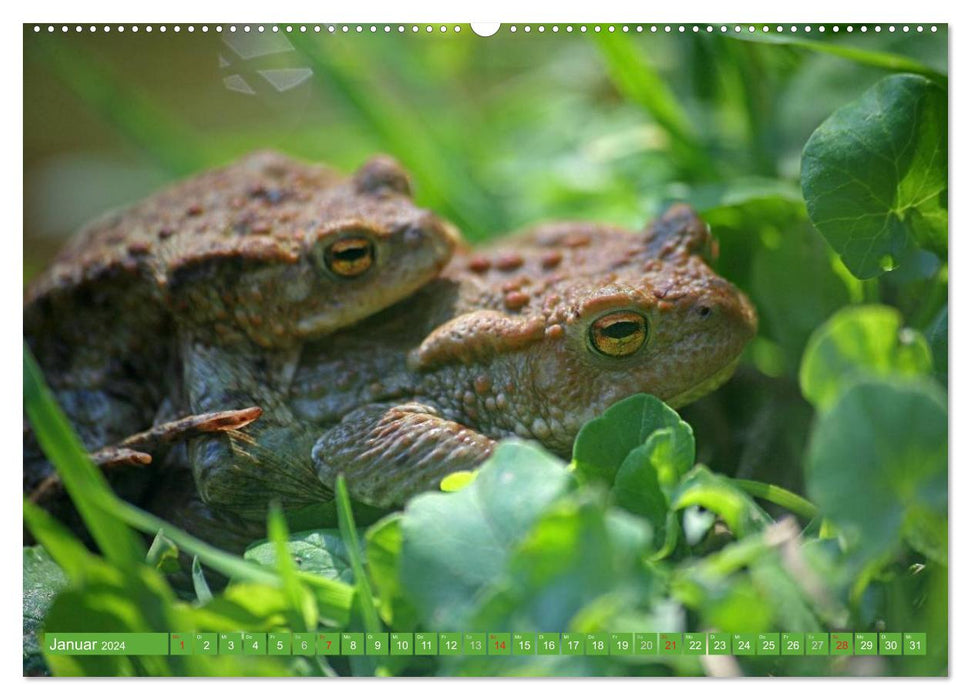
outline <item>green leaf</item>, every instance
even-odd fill
[[[806,468],[807,491],[823,516],[840,528],[850,547],[867,560],[874,560],[893,552],[904,537],[930,557],[942,558],[947,552],[929,544],[934,541],[947,542],[944,536],[930,537],[927,533],[947,531],[947,479],[948,427],[946,398],[939,386],[928,380],[865,379],[848,388],[828,411],[820,415],[810,440]]]
[[[346,583],[353,583],[353,574],[345,545],[337,530],[315,530],[291,534],[287,541],[287,548],[291,559],[298,570],[317,575],[329,579]],[[277,555],[274,544],[268,541],[260,541],[247,548],[243,558],[271,568],[276,566]]]
[[[259,631],[277,628],[289,628],[295,619],[288,594],[282,587],[248,582],[244,583],[232,583],[211,600],[202,606],[192,610],[192,616],[199,629],[207,631],[233,631],[246,630]]]
[[[618,472],[610,493],[616,504],[630,512],[645,518],[652,524],[656,536],[663,536],[665,521],[668,510],[668,498],[660,486],[657,470],[652,462],[653,445],[646,444],[631,450]],[[670,429],[656,432],[653,436],[663,437],[670,434]]]
[[[24,675],[40,675],[46,671],[41,654],[41,641],[38,635],[43,620],[56,595],[68,585],[68,579],[64,572],[54,561],[42,546],[23,547],[23,667]]]
[[[180,568],[178,547],[160,531],[156,535],[146,555],[146,563],[164,573],[169,574],[178,572]]]
[[[840,256],[850,271],[860,279],[872,278],[896,266],[908,247],[917,245],[947,257],[947,93],[928,79],[914,75],[893,75],[882,80],[858,100],[834,112],[809,138],[802,155],[802,187],[811,221]]]
[[[318,611],[314,600],[299,579],[298,570],[289,550],[289,533],[284,515],[278,503],[271,503],[268,513],[267,524],[267,532],[275,554],[274,568],[278,571],[291,608],[296,614],[300,631],[312,631],[316,626]]]
[[[911,547],[942,566],[947,566],[948,552],[948,532],[946,519],[941,517],[940,513],[928,508],[915,507],[907,513],[904,525],[904,538]]]
[[[611,492],[614,503],[630,512],[644,517],[652,526],[656,547],[660,547],[666,538],[669,518],[669,494],[684,473],[688,472],[693,465],[694,455],[694,441],[690,430],[681,429],[683,422],[679,428],[665,428],[655,431],[644,444],[631,451],[625,459],[617,473]]]
[[[159,572],[142,562],[123,571],[98,557],[86,569],[82,586],[75,584],[59,593],[44,619],[44,633],[69,632],[167,632],[174,629],[185,629],[186,621],[177,608],[175,597]],[[48,664],[54,675],[172,675],[174,665],[180,664],[166,657],[86,656],[70,657],[44,654]]]
[[[583,478],[600,479],[612,483],[631,451],[643,445],[655,431],[666,428],[672,429],[671,439],[659,439],[651,451],[658,451],[657,464],[663,463],[665,471],[659,473],[660,484],[668,484],[675,480],[670,478],[674,472],[683,473],[694,464],[694,441],[692,429],[677,413],[658,398],[645,394],[639,394],[618,402],[609,408],[599,417],[588,422],[581,428],[574,444],[573,459],[577,474]]]
[[[467,487],[455,493],[427,493],[414,498],[406,507],[401,523],[402,532],[401,585],[429,629],[441,629],[443,625],[456,625],[473,609],[480,590],[505,568],[512,551],[526,536],[542,513],[563,493],[571,479],[562,462],[536,447],[516,441],[503,441],[478,472],[478,477]]]
[[[935,375],[946,387],[948,379],[948,308],[946,304],[931,323],[929,327],[924,330],[931,348],[933,357]]]
[[[928,374],[932,368],[931,351],[924,337],[918,332],[902,327],[903,321],[899,312],[891,307],[873,305],[849,307],[840,311],[814,332],[808,343],[799,374],[800,383],[804,396],[820,410],[825,410],[831,406],[843,388],[854,379],[862,375],[881,376],[916,376]]]
[[[72,582],[82,582],[90,568],[104,566],[103,561],[90,551],[62,524],[49,513],[25,498],[23,503],[24,520],[28,529],[65,573]]]
[[[693,505],[702,507],[715,513],[721,517],[732,532],[739,538],[759,531],[771,522],[771,518],[759,507],[745,491],[733,483],[731,479],[713,473],[705,466],[699,465],[686,475],[671,497],[672,509],[681,509]]]
[[[472,623],[487,629],[571,629],[571,619],[598,597],[620,589],[636,567],[637,557],[650,540],[650,533],[642,521],[617,511],[606,510],[589,492],[556,503],[544,514],[514,551],[504,571],[497,571],[494,577],[493,593],[484,600]]]
[[[445,492],[452,492],[460,490],[465,487],[475,479],[475,472],[469,471],[458,471],[447,475],[440,481],[440,489]]]
[[[758,632],[773,628],[773,609],[770,601],[747,577],[737,576],[727,580],[721,585],[707,592],[701,604],[701,613],[706,625],[729,632]]]

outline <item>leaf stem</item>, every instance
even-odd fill
[[[768,501],[786,509],[807,520],[811,520],[818,516],[818,509],[813,503],[802,497],[781,487],[757,481],[735,478],[731,480],[740,488],[753,497]]]

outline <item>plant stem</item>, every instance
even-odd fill
[[[757,481],[736,478],[732,480],[738,487],[755,497],[771,502],[790,511],[807,520],[811,520],[818,515],[818,508],[812,503],[806,499],[781,487]]]

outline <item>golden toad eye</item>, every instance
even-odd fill
[[[631,311],[619,311],[604,315],[591,324],[589,332],[591,345],[599,352],[610,357],[627,357],[638,351],[645,343],[648,334],[647,321],[641,314]]]
[[[374,244],[370,239],[364,236],[350,236],[338,240],[327,248],[324,257],[327,269],[341,277],[355,277],[364,273],[373,265],[375,258]]]

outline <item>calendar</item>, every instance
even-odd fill
[[[242,21],[109,21],[111,12],[23,22],[22,154],[23,258],[3,299],[23,299],[23,672],[24,676],[535,677],[947,677],[957,648],[949,614],[952,482],[949,362],[951,121],[951,27],[928,7],[926,21],[769,21],[775,13],[726,6],[713,17],[653,18],[650,6],[607,21],[465,21],[476,17],[427,16],[408,5],[350,22],[325,7]]]

